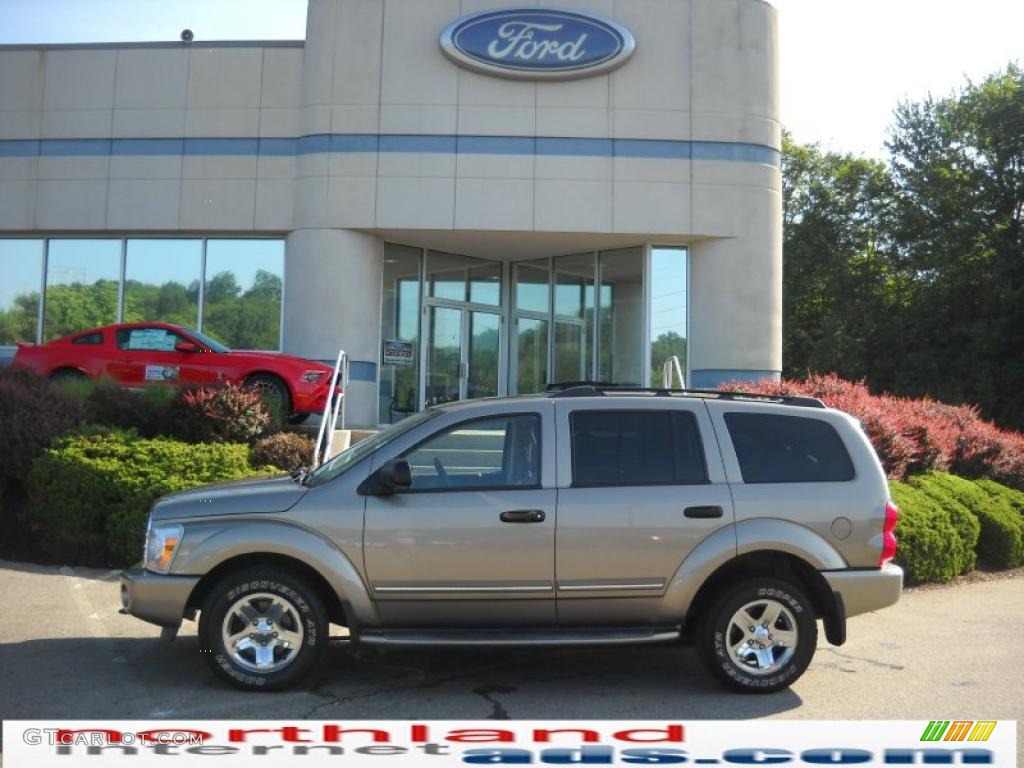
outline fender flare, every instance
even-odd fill
[[[205,576],[223,563],[236,557],[264,554],[286,556],[305,564],[320,575],[360,626],[378,624],[376,609],[361,573],[349,557],[330,541],[318,533],[288,521],[238,516],[226,521],[186,522],[186,534],[172,564],[171,574]]]
[[[818,534],[799,524],[776,518],[754,518],[724,527],[706,538],[686,556],[672,577],[664,597],[666,609],[674,616],[685,616],[694,598],[707,580],[720,568],[739,555],[772,551],[785,553],[801,559],[817,571],[847,568],[847,564],[837,550]]]

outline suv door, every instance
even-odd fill
[[[424,627],[551,626],[555,624],[554,573],[555,515],[553,409],[549,401],[504,404],[487,410],[460,408],[444,415],[438,428],[430,436],[398,454],[374,456],[374,468],[391,458],[405,458],[412,468],[412,485],[389,496],[367,496],[363,553],[367,575],[384,626],[393,627]]]
[[[565,625],[609,625],[632,626],[657,623],[660,599],[683,560],[704,539],[733,522],[733,506],[707,410],[703,403],[670,401],[656,404],[648,400],[618,403],[556,401],[560,455],[556,575],[559,623]]]

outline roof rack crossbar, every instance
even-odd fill
[[[611,394],[645,394],[657,396],[690,396],[712,398],[720,400],[737,401],[766,402],[803,407],[820,408],[827,407],[820,399],[806,396],[775,395],[737,391],[725,391],[695,388],[675,389],[614,384],[606,382],[571,381],[551,384],[547,388],[547,396],[554,398],[600,396]]]

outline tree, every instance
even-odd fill
[[[905,361],[895,385],[900,390],[980,403],[987,414],[1010,426],[1024,427],[1024,240],[1021,235],[1024,206],[1024,70],[1014,65],[946,98],[899,105],[888,145],[896,190],[897,218],[894,237],[900,247],[896,258],[912,279],[912,292],[905,305],[905,323],[911,334],[905,349]]]
[[[812,371],[833,371],[845,377],[860,377],[873,367],[880,337],[887,334],[885,308],[891,295],[893,276],[885,254],[892,248],[887,233],[892,197],[891,178],[882,162],[823,151],[816,146],[798,146],[788,136],[784,136],[783,173],[784,220],[784,359],[787,376],[803,376]]]

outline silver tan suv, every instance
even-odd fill
[[[569,645],[691,643],[709,672],[731,689],[766,693],[789,686],[805,671],[816,649],[819,618],[829,643],[844,643],[847,617],[890,606],[899,599],[903,572],[894,564],[896,513],[876,454],[855,420],[810,398],[765,398],[737,393],[624,389],[580,384],[552,388],[546,395],[461,402],[421,412],[363,441],[309,473],[208,487],[164,497],[152,507],[143,566],[125,572],[120,583],[124,610],[174,634],[184,618],[199,619],[200,646],[217,676],[247,690],[288,688],[319,668],[332,623],[347,627],[353,643],[388,645]]]

